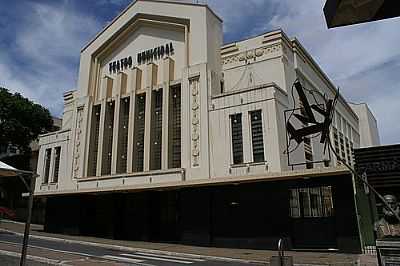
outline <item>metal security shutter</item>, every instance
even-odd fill
[[[232,142],[233,162],[234,164],[238,164],[243,163],[243,146],[242,125],[242,114],[236,114],[230,116],[231,121],[232,137]]]

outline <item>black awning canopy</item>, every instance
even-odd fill
[[[400,16],[400,0],[327,0],[327,1],[324,7],[324,12],[328,28],[343,26],[373,21]]]

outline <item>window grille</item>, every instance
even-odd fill
[[[136,172],[142,172],[144,165],[144,143],[145,121],[146,94],[140,94],[142,95],[137,95],[136,99],[135,108],[135,116],[134,133],[134,137],[133,158],[133,170]]]
[[[47,184],[49,180],[50,167],[51,157],[51,150],[50,148],[45,150],[45,159],[44,176],[43,183]]]
[[[106,103],[106,108],[104,124],[103,146],[102,161],[102,167],[101,175],[110,175],[111,173],[112,153],[113,139],[114,117],[115,104],[114,101]]]
[[[170,91],[170,99],[169,104],[170,102],[169,113],[170,111],[169,120],[169,168],[181,168],[181,87],[179,84],[178,86],[172,87]]]
[[[97,166],[97,161],[98,147],[99,137],[100,117],[101,107],[102,106],[98,105],[97,106],[93,106],[92,114],[92,118],[90,135],[90,140],[88,164],[88,176],[96,176]]]
[[[242,124],[242,114],[235,114],[230,116],[231,121],[232,139],[233,164],[239,164],[243,163],[243,145]]]
[[[117,173],[126,173],[127,171],[127,160],[128,138],[129,116],[130,99],[128,96],[127,98],[121,99],[120,108],[119,128],[118,135],[118,143],[117,154],[118,152],[117,161]]]
[[[161,169],[161,162],[162,154],[161,156],[162,148],[162,111],[163,91],[164,90],[160,89],[153,92],[152,103],[152,108],[151,131],[151,137],[150,170],[156,170]]]
[[[55,154],[54,169],[53,182],[56,183],[58,182],[59,172],[60,161],[61,151],[61,147],[56,147],[55,150]]]
[[[325,186],[321,187],[300,188],[290,189],[290,217],[295,218],[301,218],[324,217],[332,217],[334,214],[334,209],[332,195],[332,190],[331,186]]]
[[[253,161],[256,162],[264,162],[265,158],[264,157],[264,147],[263,136],[262,119],[262,115],[261,110],[257,110],[257,111],[250,112],[251,128],[252,139],[253,157]]]

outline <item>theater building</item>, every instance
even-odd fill
[[[331,98],[335,95],[334,86],[299,42],[288,38],[280,29],[251,38],[223,45],[222,20],[206,5],[150,0],[137,0],[128,7],[81,50],[78,89],[64,94],[64,110],[62,130],[41,136],[36,197],[43,197],[47,200],[45,231],[98,236],[120,239],[175,242],[230,247],[275,248],[277,240],[283,236],[293,249],[332,249],[357,252],[363,247],[352,176],[329,152],[325,154],[318,138],[310,138],[288,156],[285,112],[293,107],[292,83],[298,78],[305,88],[317,90]],[[330,136],[338,153],[352,164],[352,148],[360,146],[359,119],[341,95],[338,101]]]

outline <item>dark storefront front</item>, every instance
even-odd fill
[[[176,242],[195,245],[242,248],[275,249],[279,238],[284,237],[293,249],[325,249],[332,248],[348,252],[359,252],[360,248],[351,176],[335,176],[285,181],[263,182],[209,187],[187,188],[164,191],[151,191],[132,193],[122,193],[53,197],[48,198],[45,230],[50,232],[87,235],[119,239],[166,242]]]
[[[370,185],[372,185],[381,195],[385,195],[389,194],[394,195],[400,200],[400,145],[389,145],[355,149],[354,152],[357,172],[361,175],[365,174]],[[371,193],[370,204],[372,208],[376,201],[376,209],[373,208],[374,221],[378,220],[382,212],[382,203],[375,199],[377,198]]]

